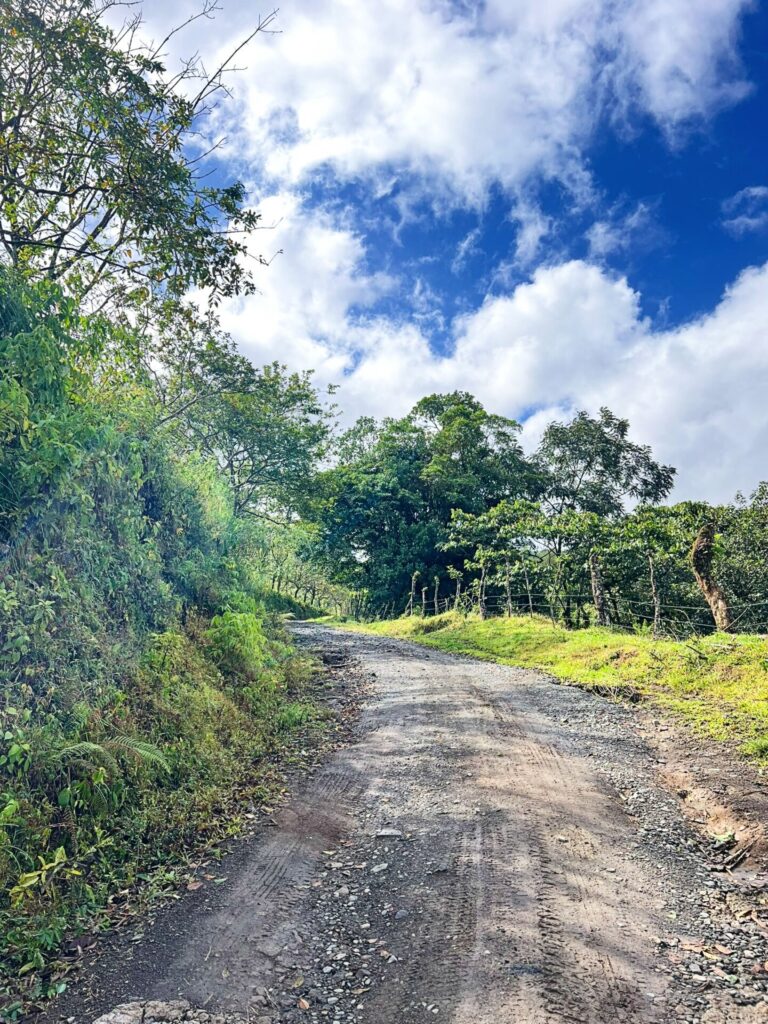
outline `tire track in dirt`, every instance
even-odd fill
[[[675,1022],[746,1024],[768,1019],[768,987],[756,982],[734,989],[673,967],[658,950],[679,948],[699,927],[690,893],[709,879],[706,868],[685,845],[686,823],[674,821],[676,843],[654,846],[653,819],[629,812],[610,779],[613,772],[655,798],[648,805],[672,816],[668,794],[660,792],[654,763],[621,710],[598,698],[553,685],[536,673],[471,662],[398,642],[298,625],[297,635],[313,646],[332,648],[334,659],[350,653],[371,677],[373,691],[354,744],[338,751],[276,816],[277,826],[257,840],[222,889],[220,901],[196,917],[189,932],[147,978],[136,998],[186,998],[198,1006],[241,1014],[260,1024],[405,1024],[437,1019],[455,1024],[671,1024]],[[605,753],[600,761],[593,754],[603,736]]]

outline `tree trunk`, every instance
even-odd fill
[[[650,582],[653,604],[653,636],[657,637],[659,633],[661,624],[661,609],[660,596],[656,582],[654,557],[649,553],[647,557],[648,559]]]
[[[731,632],[733,627],[732,617],[725,594],[712,576],[712,564],[714,553],[715,526],[710,523],[702,527],[692,547],[690,557],[695,578],[710,608],[717,630],[723,632]]]
[[[438,616],[440,612],[439,605],[439,593],[440,579],[438,575],[434,579],[434,614]]]
[[[508,617],[511,617],[513,609],[512,606],[511,585],[510,574],[510,568],[509,561],[505,559],[505,585],[506,607],[506,612]]]
[[[610,625],[610,616],[607,605],[605,592],[598,555],[596,551],[591,551],[589,557],[589,564],[593,599],[597,615],[599,626],[606,626]]]
[[[487,615],[486,600],[486,582],[487,572],[486,568],[482,568],[478,594],[478,607],[479,615],[482,620],[486,619]]]
[[[422,597],[421,616],[422,618],[426,617],[426,597],[428,588],[426,586],[422,588]]]
[[[528,597],[529,613],[532,618],[534,613],[529,577],[527,566],[524,563],[524,574],[527,597]]]
[[[461,579],[457,577],[456,584],[456,590],[454,604],[454,610],[458,610],[460,604],[461,596]]]

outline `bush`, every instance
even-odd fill
[[[224,674],[245,681],[255,681],[259,678],[268,655],[267,639],[262,629],[261,620],[251,612],[224,611],[221,615],[214,616],[206,635],[208,653],[213,661]]]

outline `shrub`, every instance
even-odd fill
[[[226,611],[213,618],[206,635],[208,653],[212,660],[224,674],[246,681],[256,681],[260,676],[268,657],[267,639],[262,628],[261,620],[251,612]]]

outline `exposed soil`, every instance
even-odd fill
[[[763,778],[716,747],[692,741],[646,713],[553,681],[536,672],[474,662],[404,642],[296,624],[296,638],[338,664],[351,657],[371,682],[353,743],[335,751],[274,815],[274,823],[238,846],[216,869],[226,882],[201,888],[158,916],[137,942],[119,934],[47,1017],[87,1024],[121,1004],[136,1003],[108,1016],[110,1024],[172,1020],[278,1022],[400,1024],[434,1019],[463,1024],[530,1024],[683,1021],[702,1024],[748,1024],[768,1020],[768,880],[762,864],[768,807]]]

